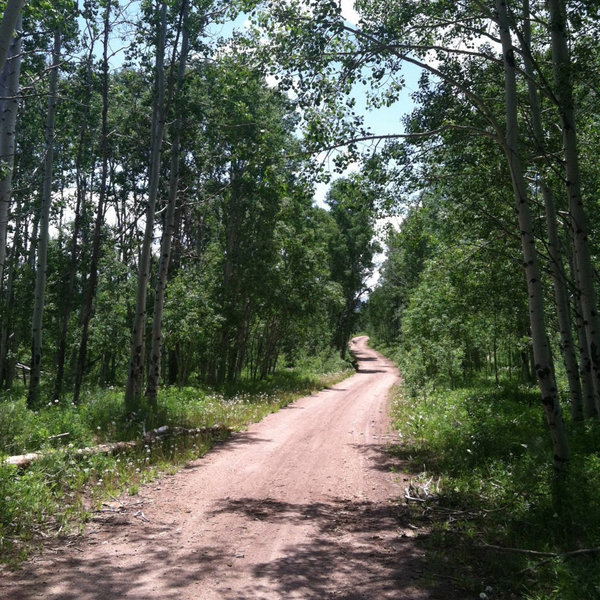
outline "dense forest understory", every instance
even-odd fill
[[[87,500],[128,487],[132,494],[159,462],[203,453],[212,440],[190,436],[158,450],[142,445],[131,457],[76,457],[73,450],[92,444],[138,439],[155,427],[240,427],[322,382],[321,374],[345,372],[349,338],[360,328],[399,365],[404,381],[394,406],[402,443],[392,450],[415,472],[408,502],[431,529],[431,577],[449,577],[460,590],[476,593],[484,576],[494,582],[488,597],[594,598],[599,596],[600,511],[597,500],[600,471],[600,328],[598,313],[599,223],[599,3],[593,0],[379,1],[162,0],[6,1],[0,2],[0,462],[0,553],[11,560],[38,534],[60,531]],[[48,456],[24,472],[4,462],[6,456],[40,451]],[[370,110],[391,115],[387,134],[374,134],[365,123]],[[407,106],[404,93],[408,68],[422,72]],[[378,224],[393,214],[402,225],[377,236]],[[386,255],[374,285],[375,258],[384,247]],[[315,202],[316,188],[329,182],[325,201]]]

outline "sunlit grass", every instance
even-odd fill
[[[79,531],[90,514],[101,506],[102,501],[122,493],[137,494],[141,485],[205,454],[216,441],[228,436],[228,430],[239,431],[300,397],[333,384],[354,372],[347,363],[331,358],[326,362],[313,362],[300,368],[283,370],[263,381],[246,381],[216,389],[192,387],[162,389],[159,394],[157,410],[151,412],[141,409],[138,414],[127,414],[123,405],[123,389],[97,389],[85,391],[80,405],[76,406],[68,401],[48,403],[35,412],[27,408],[24,393],[12,393],[0,399],[0,561],[19,562],[44,537]],[[143,433],[164,425],[188,429],[207,429],[205,432],[140,442],[132,449],[116,454],[84,454],[80,449],[102,443],[143,439]],[[44,456],[22,471],[2,461],[2,457],[40,451]]]

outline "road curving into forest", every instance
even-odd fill
[[[397,370],[384,357],[367,347],[367,337],[358,337],[351,342],[359,367],[357,374],[322,392],[299,400],[231,438],[178,473],[142,488],[138,496],[124,497],[113,505],[114,512],[100,513],[77,543],[30,559],[18,573],[4,573],[0,581],[0,598],[58,600],[151,599],[172,600],[347,599],[420,599],[433,597],[416,585],[423,557],[398,501],[403,492],[385,448],[393,434],[389,430],[388,399],[390,388],[400,379]]]

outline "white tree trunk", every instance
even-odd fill
[[[177,116],[173,128],[173,136],[171,148],[171,163],[168,201],[165,222],[165,228],[161,243],[160,258],[154,305],[153,317],[152,340],[147,385],[145,395],[151,405],[155,407],[160,376],[160,368],[162,345],[162,323],[164,308],[164,302],[175,222],[175,212],[179,180],[180,145],[182,124],[181,111],[177,110]],[[188,24],[189,4],[187,0],[183,0],[182,13],[182,40],[177,79],[177,87],[178,95],[181,99],[181,94],[189,49],[189,39]]]
[[[148,203],[145,229],[139,265],[135,312],[132,333],[128,374],[125,396],[125,405],[128,411],[138,410],[143,390],[144,365],[145,357],[145,342],[147,286],[150,277],[151,253],[151,247],[153,240],[155,212],[161,164],[161,154],[165,121],[165,75],[164,60],[166,37],[166,23],[167,9],[166,2],[161,2],[160,30],[158,34],[155,69],[156,85],[153,106],[150,171],[149,176]]]
[[[560,333],[560,347],[567,376],[570,394],[572,418],[575,422],[583,419],[583,406],[581,384],[573,337],[567,286],[559,238],[555,198],[547,182],[547,175],[543,168],[540,174],[540,185],[544,202],[548,249],[550,257],[550,269],[553,283],[555,302]],[[525,47],[523,54],[524,67],[527,78],[533,135],[538,154],[542,156],[547,155],[540,102],[538,94],[538,89],[535,83],[535,71],[531,56],[531,26],[529,4],[529,0],[524,0],[523,4],[524,14],[523,37]]]
[[[2,72],[4,68],[15,29],[17,28],[17,23],[22,8],[25,3],[25,0],[8,0],[0,24],[0,72]]]
[[[52,195],[52,176],[54,156],[55,121],[58,102],[57,93],[59,64],[61,49],[61,34],[57,31],[54,35],[54,44],[52,56],[52,67],[50,75],[48,108],[46,120],[46,144],[39,230],[39,240],[37,248],[36,275],[34,298],[34,307],[32,319],[32,349],[29,394],[28,401],[29,406],[34,407],[38,404],[40,392],[39,388],[41,371],[42,337],[42,325],[45,297],[47,258],[49,231],[49,220]]]
[[[529,311],[533,350],[537,380],[541,393],[543,406],[551,435],[553,447],[553,463],[556,471],[563,471],[568,463],[569,457],[568,445],[555,380],[552,357],[546,333],[544,314],[543,289],[539,270],[528,197],[519,151],[519,134],[517,104],[517,92],[515,62],[515,52],[512,44],[507,11],[506,0],[495,0],[504,61],[505,81],[506,125],[505,150],[510,168],[521,236],[521,242],[527,283]]]
[[[93,300],[96,292],[98,277],[98,265],[100,256],[101,236],[101,230],[104,223],[104,209],[107,192],[108,166],[108,133],[109,83],[109,65],[108,60],[110,33],[110,16],[112,7],[111,0],[107,0],[104,17],[103,62],[102,112],[101,121],[101,141],[102,161],[100,185],[92,245],[92,254],[90,264],[90,269],[81,320],[81,338],[79,347],[73,396],[73,402],[78,405],[87,354],[87,347],[89,335],[89,325],[92,312]]]
[[[571,64],[568,47],[567,34],[567,21],[564,0],[547,0],[550,17],[550,28],[552,44],[552,56],[555,90],[561,120],[566,181],[574,249],[575,253],[576,283],[579,290],[591,362],[596,398],[596,405],[600,410],[600,322],[598,315],[594,285],[594,274],[588,241],[588,229],[581,191],[576,126],[571,74]]]
[[[6,63],[0,79],[0,167],[3,176],[0,182],[0,291],[2,288],[6,255],[8,220],[11,197],[16,135],[16,125],[18,105],[19,80],[20,76],[22,39],[19,35],[13,39],[9,51],[9,59]],[[20,30],[21,17],[18,18],[16,26]]]

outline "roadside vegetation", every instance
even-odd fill
[[[17,387],[2,396],[0,403],[0,459],[29,452],[39,452],[42,456],[21,470],[0,460],[0,561],[15,564],[22,560],[45,540],[51,540],[60,535],[73,535],[81,531],[86,521],[106,502],[123,493],[137,494],[141,485],[166,473],[172,473],[181,465],[202,456],[215,444],[304,395],[333,384],[354,372],[350,364],[331,352],[301,361],[295,368],[281,369],[265,380],[241,380],[237,383],[215,387],[164,388],[159,391],[157,408],[151,412],[145,407],[137,414],[127,414],[124,409],[122,388],[85,390],[79,406],[66,400],[56,403],[50,402],[36,411],[26,408],[26,390]],[[80,451],[100,444],[136,440],[137,445],[120,451],[91,453]],[[201,431],[186,435],[144,437],[144,433],[163,426]]]
[[[432,585],[440,581],[450,581],[455,589],[474,594],[484,593],[490,598],[523,598],[529,600],[574,600],[598,598],[600,593],[600,507],[596,499],[600,486],[600,426],[595,422],[583,424],[567,423],[575,443],[571,447],[574,457],[566,474],[558,482],[547,459],[550,447],[534,387],[506,381],[499,383],[483,379],[455,389],[442,387],[412,396],[402,386],[394,399],[393,416],[402,441],[390,450],[405,462],[411,480],[406,499],[418,524],[430,532],[425,537],[429,561],[425,580]]]
[[[600,26],[598,3],[551,0],[476,2],[360,0],[234,1],[144,0],[139,2],[12,0],[0,3],[0,110],[0,456],[42,449],[47,455],[22,473],[0,462],[1,553],[15,557],[34,539],[83,520],[104,492],[135,489],[153,470],[204,452],[213,438],[205,433],[119,456],[78,456],[79,446],[136,438],[158,426],[240,428],[287,400],[280,390],[303,393],[314,384],[283,369],[333,347],[343,356],[359,316],[373,341],[391,350],[405,379],[397,413],[404,441],[399,450],[416,472],[413,504],[433,525],[431,557],[440,557],[438,576],[456,579],[457,589],[482,590],[472,581],[490,577],[491,594],[539,599],[599,598],[597,553],[600,390],[599,242]],[[401,215],[401,227],[386,236],[387,257],[375,290],[370,290],[378,219]],[[364,113],[389,107],[383,133],[371,131]],[[321,207],[314,202],[318,183],[332,183]],[[232,37],[221,33],[236,21],[245,23]]]

